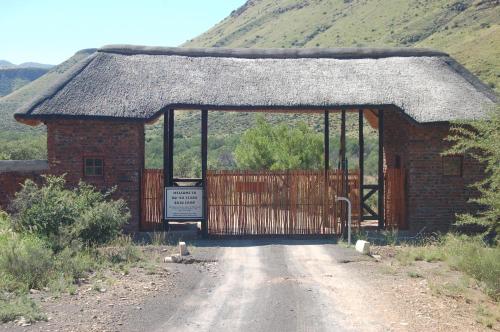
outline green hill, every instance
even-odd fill
[[[312,0],[249,0],[225,19],[203,34],[187,42],[182,46],[201,47],[306,47],[379,47],[390,46],[427,47],[447,52],[499,92],[500,78],[500,8],[498,0]]]
[[[12,67],[8,68],[0,68],[0,97],[7,95],[14,91],[31,82],[48,72],[48,69],[42,68],[25,68]]]
[[[42,76],[28,84],[3,97],[0,97],[0,131],[30,131],[31,127],[18,123],[14,120],[13,115],[17,108],[23,104],[30,101],[38,92],[57,80],[70,68],[77,62],[88,56],[96,50],[94,49],[87,49],[78,52],[73,56],[64,62],[48,71],[44,69],[46,73]],[[0,70],[0,79],[3,71],[6,71],[10,69]]]

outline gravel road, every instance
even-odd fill
[[[423,262],[407,267],[400,266],[391,257],[391,250],[380,248],[383,258],[381,262],[326,240],[249,240],[235,239],[222,241],[198,241],[189,248],[195,261],[190,264],[161,263],[160,272],[152,274],[141,268],[132,268],[129,275],[112,275],[108,278],[113,281],[105,293],[97,293],[88,285],[80,286],[76,295],[64,295],[57,299],[46,293],[41,304],[51,320],[23,327],[12,322],[0,325],[0,329],[19,332],[46,331],[124,332],[131,331],[320,331],[485,331],[484,327],[476,322],[477,307],[460,296],[436,296],[430,283],[437,285],[437,278],[446,283],[460,276],[435,264]],[[409,277],[408,271],[419,271],[424,277]],[[162,248],[150,248],[162,252]]]
[[[238,240],[223,243],[217,254],[219,265],[217,274],[212,276],[204,276],[190,293],[161,304],[161,297],[145,305],[140,318],[129,317],[129,323],[122,327],[133,331],[139,328],[151,331],[360,331],[377,331],[390,329],[391,322],[386,312],[377,312],[373,306],[369,309],[363,297],[370,291],[355,276],[345,269],[348,262],[370,259],[353,251],[327,242],[288,240],[268,242],[264,241]]]

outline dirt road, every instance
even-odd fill
[[[464,324],[455,318],[446,319],[448,312],[436,315],[430,301],[427,312],[419,312],[410,299],[401,298],[405,294],[392,287],[389,280],[373,267],[373,259],[358,254],[353,250],[334,244],[306,241],[284,241],[270,244],[263,241],[244,241],[225,242],[218,252],[218,273],[213,276],[204,276],[191,291],[170,301],[166,307],[160,297],[145,306],[139,317],[130,317],[123,327],[133,332],[140,328],[150,331],[379,331],[452,330]],[[403,287],[413,287],[412,291],[421,292],[418,288],[411,284]]]
[[[396,264],[388,257],[379,262],[370,257],[358,254],[353,250],[327,241],[311,240],[273,240],[200,241],[190,248],[194,257],[205,262],[189,264],[164,264],[160,267],[161,273],[151,274],[135,269],[129,275],[118,277],[105,293],[97,293],[88,286],[81,286],[76,296],[66,295],[59,298],[50,297],[41,304],[50,318],[49,322],[39,322],[31,326],[21,327],[12,323],[4,324],[2,329],[16,331],[250,331],[479,331],[485,330],[475,319],[475,307],[466,303],[466,299],[459,297],[436,296],[430,285],[435,265],[425,262],[410,268],[419,270],[425,277],[410,277],[407,270]],[[444,270],[438,268],[440,279]]]

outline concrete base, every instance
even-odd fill
[[[178,246],[179,248],[179,252],[180,256],[185,256],[189,255],[189,254],[186,243],[184,242],[179,242]]]
[[[366,255],[370,254],[370,243],[366,241],[362,240],[358,240],[355,247],[357,251],[363,254],[367,254]]]

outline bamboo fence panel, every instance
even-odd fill
[[[403,229],[407,228],[406,219],[405,184],[405,172],[404,168],[388,168],[385,172],[384,183],[385,191],[384,200],[385,222],[386,228],[396,228]]]
[[[335,198],[342,193],[342,187],[347,186],[349,197],[353,202],[353,217],[359,216],[359,173],[353,173],[348,176],[348,183],[344,184],[346,176],[344,171],[332,170],[327,173],[313,170],[311,171],[207,171],[208,227],[210,234],[231,235],[238,235],[337,234],[341,231],[340,224],[345,223],[341,218],[346,218],[346,214],[339,203],[335,202]]]
[[[350,172],[346,180],[346,173],[341,170],[331,170],[326,174],[322,171],[207,171],[207,182],[208,225],[210,234],[233,235],[338,234],[343,231],[347,220],[346,203],[334,201],[337,196],[344,196],[346,189],[352,204],[352,214],[354,222],[360,218],[359,207],[359,171]],[[141,219],[141,230],[146,231],[162,230],[163,224],[163,169],[148,169],[143,172],[142,180]]]
[[[141,181],[142,186],[141,189],[142,194],[141,205],[141,231],[148,231],[161,230],[163,226],[163,188],[164,184],[163,171],[162,169],[144,169]]]

